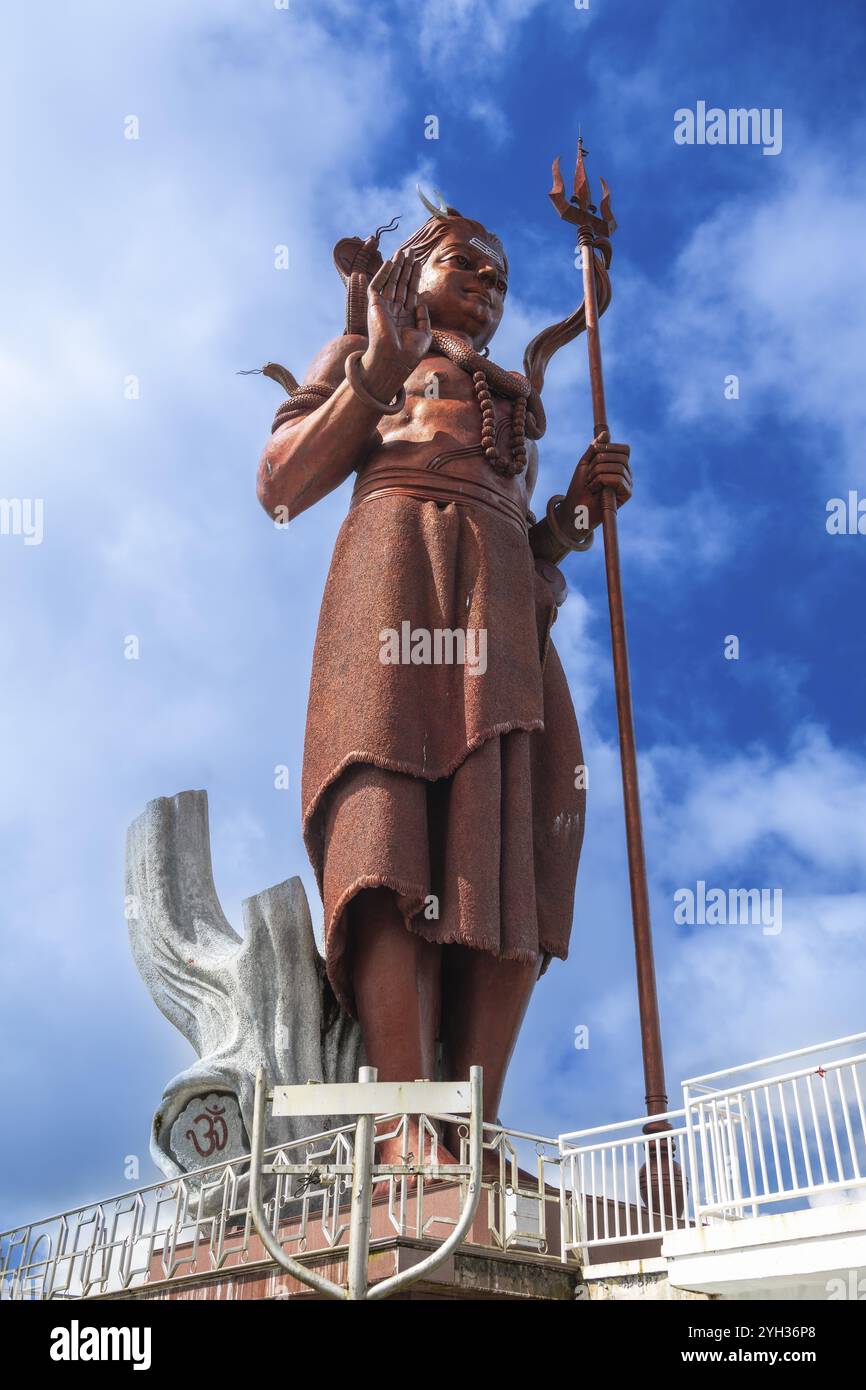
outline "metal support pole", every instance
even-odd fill
[[[354,1159],[348,1259],[348,1300],[363,1300],[367,1298],[372,1199],[372,1174],[375,1140],[375,1117],[363,1114],[358,1117],[355,1133]],[[366,1066],[359,1069],[358,1080],[363,1084],[377,1081],[377,1068]]]

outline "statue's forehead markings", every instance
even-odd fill
[[[469,245],[480,251],[492,260],[502,269],[504,269],[504,263],[502,257],[498,251],[488,243],[477,237],[472,237],[469,242]]]
[[[448,251],[469,248],[481,253],[485,258],[492,261],[504,271],[505,267],[502,254],[492,245],[477,237],[473,237],[465,240],[447,240],[441,248],[441,253],[445,255]]]

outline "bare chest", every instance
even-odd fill
[[[404,409],[383,421],[380,430],[384,441],[390,444],[402,439],[416,443],[445,434],[451,439],[453,447],[463,448],[480,441],[481,411],[471,375],[444,357],[432,356],[425,359],[405,383],[406,397]],[[510,441],[510,423],[514,403],[494,396],[493,401],[499,439],[507,447]]]

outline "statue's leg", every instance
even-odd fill
[[[408,930],[391,889],[378,888],[362,891],[350,902],[347,945],[356,1004],[368,1064],[377,1068],[380,1081],[434,1078],[435,1048],[439,1017],[441,948]]]
[[[441,947],[408,930],[391,889],[365,889],[351,901],[347,925],[349,966],[367,1063],[377,1069],[379,1081],[402,1081],[435,1078],[435,1057],[440,1008]],[[377,1145],[377,1162],[395,1162],[399,1160],[401,1143],[394,1141]],[[410,1134],[409,1149],[419,1157],[417,1128]]]
[[[483,1111],[485,1121],[492,1123],[497,1119],[506,1072],[541,966],[541,955],[533,962],[503,960],[486,951],[472,949],[457,945],[443,947],[442,982],[442,1037],[447,1077],[454,1080],[467,1078],[472,1065],[483,1066]],[[455,1135],[447,1134],[446,1141],[453,1150],[457,1141]]]

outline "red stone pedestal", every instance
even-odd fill
[[[559,1192],[552,1188],[545,1190],[545,1241],[526,1239],[504,1251],[495,1231],[502,1219],[502,1195],[486,1187],[468,1239],[439,1269],[395,1298],[405,1301],[415,1299],[571,1300],[581,1275],[577,1263],[563,1264],[559,1258]],[[160,1256],[153,1257],[150,1282],[121,1296],[141,1300],[264,1300],[303,1299],[321,1301],[319,1296],[277,1266],[265,1252],[257,1235],[240,1227],[224,1234],[222,1267],[215,1269],[208,1248],[180,1247],[174,1252],[179,1265],[168,1280]],[[426,1185],[419,1214],[417,1194],[407,1196],[402,1234],[393,1228],[386,1187],[382,1183],[374,1190],[369,1275],[371,1285],[419,1262],[448,1236],[461,1204],[461,1188],[457,1182]],[[347,1283],[348,1197],[338,1216],[336,1244],[328,1245],[319,1217],[309,1215],[302,1231],[299,1216],[290,1216],[281,1224],[280,1237],[290,1255],[339,1284]]]

